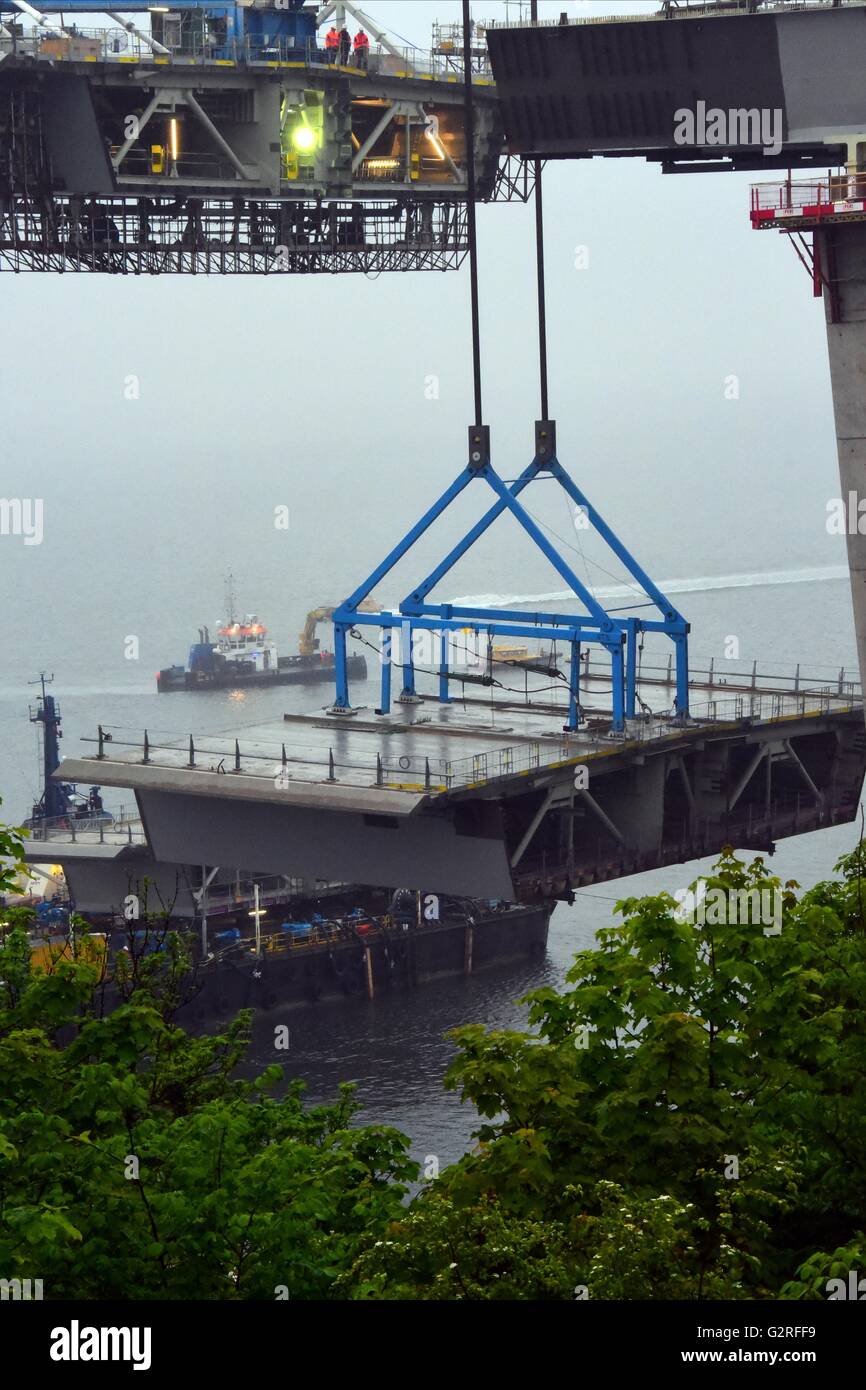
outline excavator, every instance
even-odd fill
[[[306,657],[314,655],[320,649],[320,642],[316,635],[317,626],[321,623],[329,621],[333,616],[337,605],[320,607],[310,611],[307,616],[303,631],[299,637],[299,654]],[[360,612],[375,613],[380,612],[380,605],[372,599],[365,599],[357,605]]]

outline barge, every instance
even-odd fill
[[[307,921],[284,921],[275,932],[244,935],[236,924],[213,934],[205,956],[193,926],[180,930],[194,959],[180,986],[173,1021],[192,1032],[205,1031],[230,1019],[240,1010],[272,1011],[355,997],[372,999],[394,990],[415,988],[435,979],[469,974],[490,966],[541,960],[545,952],[554,902],[528,905],[470,899],[442,899],[412,892],[395,892],[388,912],[377,914],[358,906],[343,917],[326,918],[312,913]],[[92,959],[103,961],[102,1008],[107,1013],[128,998],[142,960],[165,950],[170,924],[156,922],[140,927],[130,924],[93,933],[86,948]],[[57,935],[52,939],[32,939],[33,966],[51,971],[70,951],[69,937]]]
[[[200,960],[190,982],[189,998],[178,1008],[177,1022],[194,1029],[233,1016],[239,1009],[274,1010],[354,997],[372,999],[396,989],[410,989],[438,978],[468,974],[489,966],[541,959],[545,953],[553,903],[529,906],[473,900],[443,903],[440,915],[428,917],[400,907],[401,898],[415,900],[414,894],[396,894],[392,912],[374,916],[359,908],[342,919],[283,924],[278,932],[265,936],[214,943],[214,951],[205,962]]]

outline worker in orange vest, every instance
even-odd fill
[[[369,38],[362,27],[356,34],[354,40],[354,55],[355,65],[363,70],[367,70],[368,66],[369,46]]]
[[[336,62],[340,41],[339,32],[333,23],[331,28],[326,35],[325,43],[326,55],[326,61],[332,64]]]

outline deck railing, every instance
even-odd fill
[[[736,689],[730,685],[692,682],[694,695],[700,691],[706,698],[692,701],[688,718],[681,721],[670,712],[641,714],[618,733],[610,730],[610,716],[594,718],[572,734],[557,734],[552,720],[551,736],[520,740],[511,745],[481,748],[457,759],[438,756],[434,753],[380,752],[364,757],[351,757],[341,746],[339,725],[327,753],[297,737],[276,745],[258,741],[244,744],[242,730],[237,740],[152,731],[143,733],[114,726],[100,726],[96,739],[84,739],[98,747],[93,776],[100,760],[194,771],[198,773],[259,778],[284,791],[311,783],[336,783],[435,794],[560,765],[579,765],[586,759],[633,744],[680,737],[697,727],[823,715],[851,710],[859,705],[859,682],[847,680],[843,669],[832,683],[819,688],[803,687],[799,671],[791,677],[772,676],[775,682],[788,681],[787,688],[764,689],[756,682],[768,678],[752,672],[754,684]],[[547,705],[546,712],[557,718],[558,709]],[[108,838],[111,827],[94,832]]]
[[[573,763],[576,769],[601,748],[613,749],[636,743],[645,743],[676,735],[696,726],[767,720],[829,713],[831,709],[851,708],[830,692],[789,694],[757,692],[723,699],[711,699],[692,706],[688,720],[682,722],[654,717],[629,722],[623,734],[602,734],[595,747],[587,747],[586,735],[576,734],[553,745],[549,740],[520,744],[473,754],[461,759],[449,761],[445,768],[445,785],[449,788],[477,785],[502,777]]]
[[[839,211],[839,205],[851,202],[862,203],[866,198],[866,172],[851,169],[848,173],[830,174],[818,179],[787,179],[755,184],[750,187],[750,206],[752,221],[758,223],[771,218],[771,214],[811,217],[827,216]]]
[[[261,952],[267,955],[282,954],[294,951],[302,952],[309,949],[343,942],[354,937],[361,944],[366,940],[389,935],[395,929],[392,920],[388,915],[384,917],[365,917],[359,920],[359,928],[363,923],[363,932],[358,932],[346,921],[326,921],[313,925],[309,931],[302,933],[289,930],[273,933],[263,934],[260,939]],[[254,937],[243,937],[215,950],[210,960],[214,962],[233,956],[254,954],[257,948]]]
[[[779,673],[758,670],[757,660],[748,669],[734,669],[728,659],[716,662],[714,657],[706,668],[689,667],[689,687],[696,692],[707,687],[727,690],[822,695],[829,694],[857,700],[861,697],[861,682],[854,672],[844,667],[805,668],[798,664],[793,672]],[[665,665],[641,664],[637,679],[638,686],[663,685],[673,688],[677,682],[673,659],[669,658]],[[581,681],[596,679],[610,683],[610,660],[592,661],[588,650],[581,663]]]
[[[543,18],[533,23],[527,18],[515,20],[497,20],[487,29],[523,29],[531,28],[547,29],[564,27],[602,26],[614,23],[636,23],[704,17],[730,17],[739,14],[768,14],[847,7],[863,7],[866,0],[726,0],[720,5],[714,0],[657,0],[657,10],[651,11],[643,10],[637,13],[621,13],[586,16],[563,13],[566,18]]]
[[[137,813],[121,813],[108,820],[96,816],[78,817],[63,816],[45,819],[29,829],[28,840],[36,842],[102,844],[133,844],[145,842],[145,832]]]
[[[444,81],[462,81],[462,62],[455,62],[454,55],[405,45],[392,45],[393,52],[371,42],[366,64],[357,61],[351,51],[346,65],[333,64],[322,43],[307,39],[301,47],[286,39],[275,39],[265,44],[252,42],[248,36],[219,43],[204,41],[165,53],[155,52],[145,41],[121,28],[82,28],[68,24],[64,35],[48,35],[30,29],[0,37],[0,56],[8,53],[51,62],[100,61],[110,63],[156,62],[178,66],[228,64],[271,67],[282,62],[324,68],[335,66],[342,72],[366,72],[378,76],[437,78]],[[492,80],[490,64],[485,52],[474,64],[473,80],[483,82]]]

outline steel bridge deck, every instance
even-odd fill
[[[857,704],[851,697],[826,691],[752,690],[737,696],[721,686],[691,686],[713,697],[696,707],[696,716],[684,722],[658,714],[630,721],[623,737],[615,737],[593,725],[607,722],[602,717],[574,734],[562,731],[563,711],[550,706],[479,700],[442,705],[433,700],[398,706],[385,718],[363,709],[351,717],[330,717],[321,713],[296,715],[204,736],[149,732],[146,747],[143,732],[106,726],[100,754],[63,761],[64,780],[98,779],[106,785],[137,786],[157,778],[160,772],[192,774],[204,795],[234,796],[241,782],[245,793],[272,799],[291,792],[302,799],[305,788],[342,790],[341,805],[351,805],[350,788],[370,794],[392,798],[395,813],[413,813],[418,793],[436,797],[523,774],[593,762],[661,739],[688,742],[702,729],[731,727],[732,734],[746,721],[766,724],[849,711]]]
[[[845,693],[759,690],[731,697],[714,686],[687,722],[659,714],[629,722],[624,734],[611,737],[609,712],[571,735],[561,730],[562,710],[495,701],[400,705],[386,718],[361,708],[351,717],[331,718],[320,711],[200,737],[105,728],[91,755],[63,760],[62,778],[134,789],[146,838],[143,849],[52,845],[51,852],[74,873],[81,902],[117,904],[141,881],[173,882],[177,872],[200,873],[202,864],[249,871],[526,901],[570,897],[576,887],[715,853],[726,844],[771,852],[775,839],[849,821],[857,814],[866,763],[862,705]]]

